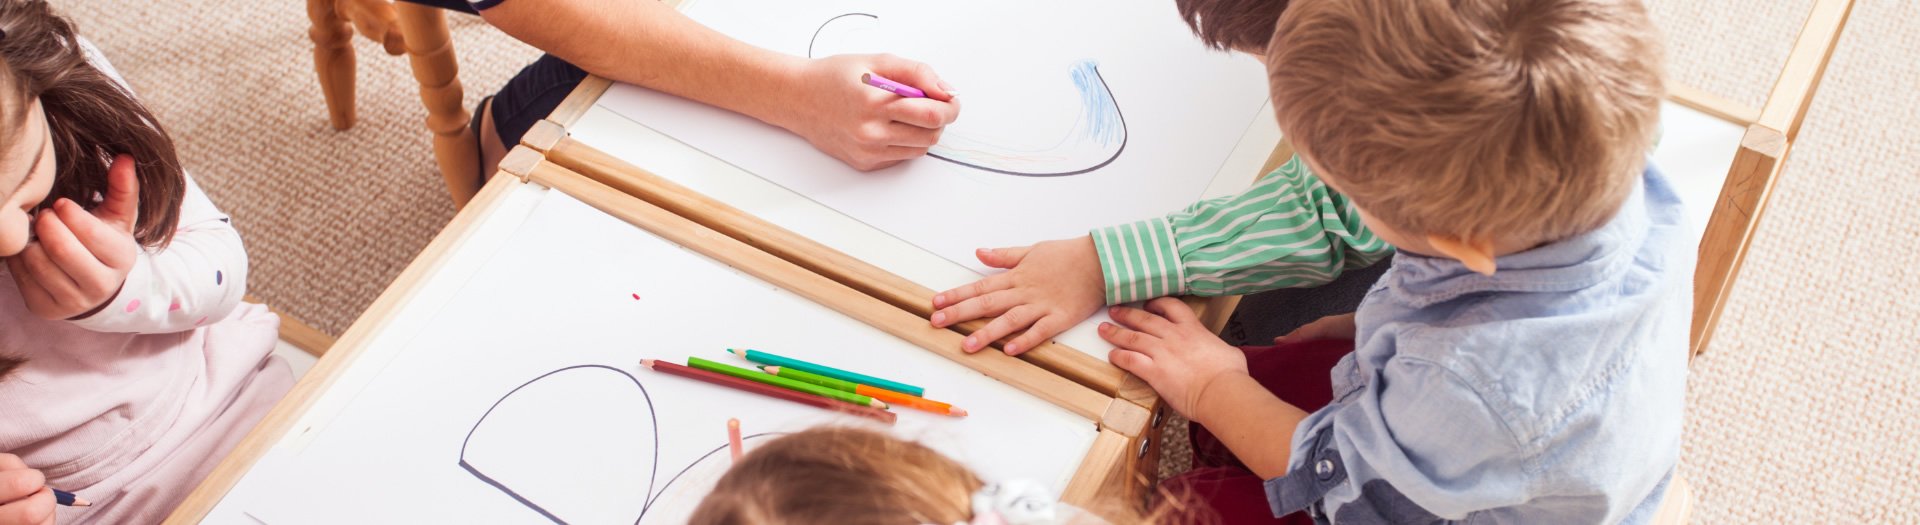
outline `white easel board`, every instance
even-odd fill
[[[1043,78],[1070,92],[1064,64],[1092,56],[1126,117],[1129,135],[1123,152],[1093,172],[1067,177],[1021,177],[968,168],[936,154],[872,173],[859,173],[811,148],[803,140],[743,116],[628,85],[614,85],[568,131],[577,140],[682,185],[937,291],[967,284],[987,271],[971,258],[972,248],[1019,245],[1082,234],[1092,229],[1163,215],[1201,199],[1234,193],[1249,186],[1280,137],[1267,103],[1264,72],[1252,59],[1204,49],[1173,11],[1156,2],[977,3],[934,10],[922,5],[855,1],[770,3],[748,12],[729,8],[745,0],[697,0],[682,6],[689,16],[749,43],[792,54],[822,53],[821,46],[848,52],[885,51],[927,61],[962,90],[963,115],[948,136],[1029,133],[1051,137],[1074,115],[1089,113],[1071,96],[1041,97],[1019,87],[1021,78]],[[1093,332],[1104,313],[1056,339],[1103,359],[1108,346]],[[847,13],[867,14],[880,20],[873,27],[839,32]],[[988,14],[1022,12],[1019,24],[1055,27],[1049,32],[1022,31]],[[968,32],[998,35],[974,45],[939,45]],[[938,35],[915,31],[937,10],[944,30]],[[820,43],[859,33],[869,46]],[[1048,48],[1048,53],[1014,53],[1022,45]],[[1179,76],[1166,63],[1204,73]],[[945,217],[937,222],[901,216],[937,214]],[[958,19],[992,26],[970,28]]]
[[[992,479],[1034,478],[1060,492],[1081,463],[1098,432],[1093,422],[597,211],[570,196],[532,184],[514,183],[468,239],[387,322],[349,369],[252,468],[208,516],[211,523],[469,522],[681,523],[727,466],[725,421],[739,417],[750,442],[821,424],[880,426],[866,420],[641,369],[640,358],[684,362],[689,354],[744,366],[722,350],[750,346],[925,386],[928,396],[967,408],[973,415],[960,419],[902,410],[891,433],[928,444]]]
[[[1703,235],[1745,131],[1746,126],[1714,117],[1668,100],[1662,104],[1660,139],[1652,155],[1652,161],[1667,177],[1682,200],[1696,244]]]

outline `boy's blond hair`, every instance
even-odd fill
[[[1295,0],[1280,17],[1267,50],[1272,94],[1281,127],[1309,165],[1370,215],[1405,234],[1547,243],[1596,229],[1611,218],[1636,182],[1655,134],[1663,94],[1660,40],[1643,7],[1637,0]]]

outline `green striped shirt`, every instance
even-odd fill
[[[1133,302],[1169,295],[1237,295],[1279,288],[1317,286],[1329,282],[1346,269],[1366,267],[1392,253],[1392,247],[1367,230],[1346,197],[1332,191],[1296,156],[1241,194],[1202,201],[1168,216],[1094,230],[1091,234],[1099,254],[1109,305]]]

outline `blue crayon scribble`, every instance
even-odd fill
[[[1126,137],[1126,130],[1116,102],[1097,71],[1097,62],[1090,60],[1084,60],[1073,65],[1071,73],[1074,84],[1079,91],[1083,109],[1082,123],[1088,138],[1092,139],[1104,146],[1110,146],[1124,141]]]

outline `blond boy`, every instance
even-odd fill
[[[1164,218],[1099,230],[1088,237],[981,253],[983,261],[1012,270],[936,296],[935,325],[1000,316],[968,342],[968,350],[1024,329],[1006,349],[1023,352],[1104,305],[1188,293],[1243,293],[1264,287],[1312,285],[1385,254],[1381,241],[1397,249],[1392,266],[1353,314],[1322,319],[1289,339],[1352,339],[1331,367],[1271,366],[1307,350],[1233,348],[1206,330],[1178,300],[1155,299],[1143,310],[1115,306],[1099,333],[1116,346],[1111,361],[1148,381],[1168,403],[1197,423],[1195,448],[1224,447],[1232,457],[1175,481],[1236,523],[1246,520],[1244,494],[1264,494],[1263,518],[1341,522],[1644,523],[1658,507],[1678,457],[1693,252],[1677,196],[1647,161],[1662,93],[1659,39],[1639,2],[1627,0],[1179,0],[1180,10],[1205,42],[1264,57],[1280,125],[1300,154],[1248,194],[1203,203]],[[1276,395],[1287,384],[1324,380],[1332,399],[1297,403]]]

